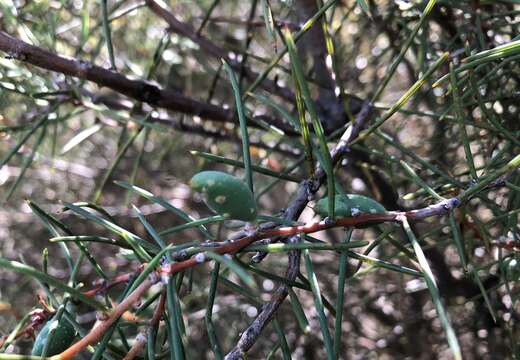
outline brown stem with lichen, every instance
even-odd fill
[[[122,360],[132,360],[139,354],[146,343],[146,333],[140,332],[136,337],[132,346],[125,356]]]
[[[100,340],[103,335],[116,320],[129,308],[138,301],[151,286],[158,282],[160,278],[156,273],[152,273],[127,297],[119,304],[115,307],[106,320],[101,321],[100,324],[93,329],[84,337],[80,340],[58,355],[51,357],[51,359],[60,360],[66,360],[74,358],[77,354],[88,346],[95,343]]]
[[[133,344],[131,348],[123,359],[124,360],[132,360],[140,353],[147,341],[147,331],[152,331],[152,329],[158,325],[163,315],[165,304],[166,298],[166,294],[163,290],[159,302],[156,307],[153,315],[149,325],[146,330],[142,331],[137,335]]]

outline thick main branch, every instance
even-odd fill
[[[91,81],[101,86],[106,87],[132,98],[152,105],[216,121],[224,122],[231,121],[234,117],[231,112],[217,106],[195,100],[173,90],[163,89],[149,82],[131,79],[121,74],[95,65],[86,61],[67,58],[44,49],[34,46],[0,31],[0,50],[6,53],[13,58],[36,66],[44,69],[61,73],[70,76]]]

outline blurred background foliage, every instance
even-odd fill
[[[446,51],[450,56],[389,120],[354,145],[335,173],[337,191],[369,195],[390,210],[420,208],[436,202],[435,194],[450,198],[495,171],[519,153],[520,126],[518,112],[520,9],[517,1],[441,0],[426,14],[427,1],[411,0],[387,1],[346,0],[333,2],[320,20],[297,42],[299,58],[331,148],[365,101],[373,102],[376,114],[369,126],[378,121]],[[70,273],[61,246],[47,242],[52,236],[24,200],[28,199],[68,225],[74,234],[109,236],[106,230],[62,208],[64,202],[88,201],[100,205],[119,225],[144,238],[150,237],[130,205],[135,204],[156,229],[163,230],[185,222],[164,208],[114,184],[113,180],[125,180],[149,191],[198,219],[213,215],[189,187],[188,180],[201,169],[217,169],[243,176],[245,171],[189,152],[195,150],[242,161],[242,142],[237,118],[214,121],[189,113],[156,107],[90,82],[36,67],[15,52],[4,52],[0,66],[0,256],[42,268],[42,251],[48,250],[48,273],[66,281]],[[57,54],[112,69],[130,78],[145,81],[235,113],[233,90],[219,57],[209,52],[200,39],[214,45],[233,65],[245,101],[252,162],[279,175],[253,174],[260,214],[279,216],[291,201],[300,181],[309,177],[312,166],[303,158],[308,149],[289,120],[299,123],[289,56],[283,56],[267,77],[276,87],[248,87],[286,47],[281,31],[285,27],[294,33],[324,4],[313,0],[271,1],[171,1],[164,7],[182,23],[180,28],[169,25],[150,9],[150,1],[108,1],[107,28],[103,23],[102,1],[26,1],[0,0],[0,31]],[[518,358],[518,264],[520,176],[513,172],[498,188],[488,189],[447,217],[432,217],[413,226],[431,266],[465,359]],[[348,257],[340,336],[342,346],[339,358],[423,359],[452,357],[443,328],[423,279],[400,271],[403,266],[419,269],[408,240],[398,226],[382,225],[353,231],[352,240],[369,240],[372,244],[355,251],[398,265],[395,272],[367,262],[358,269],[358,261]],[[302,329],[288,300],[277,314],[279,332],[271,323],[248,355],[249,359],[282,358],[280,331],[284,336],[293,358],[325,358],[325,349],[312,292],[294,288],[290,302],[299,297],[310,329]],[[233,272],[222,272],[215,299],[213,320],[222,349],[229,350],[277,288],[273,277],[252,272],[259,294],[248,297],[224,281],[242,282]],[[214,358],[204,320],[212,264],[204,264],[187,273],[179,294],[186,328],[185,349],[187,358]],[[0,335],[8,335],[24,314],[36,307],[41,287],[35,280],[0,269]],[[315,251],[311,255],[323,297],[336,305],[340,253]],[[89,242],[88,249],[109,277],[136,269],[136,260],[115,246]],[[276,253],[253,266],[282,277],[288,262],[284,253]],[[136,324],[126,319],[112,342],[115,347],[123,350],[136,334]],[[165,241],[177,244],[204,239],[199,231],[191,229],[165,237]],[[222,241],[241,227],[229,221],[207,226]],[[99,277],[84,260],[76,277],[88,288]],[[317,238],[337,245],[346,238],[343,228],[318,233]],[[311,201],[298,221],[305,223],[316,220]],[[79,322],[88,328],[93,320],[86,306]],[[32,341],[25,339],[16,342],[16,352],[26,352]],[[272,181],[287,171],[295,181],[280,179],[271,187]],[[122,290],[119,286],[106,296],[115,301]],[[314,132],[310,139],[319,158],[318,138]],[[508,43],[513,44],[497,53],[483,53]],[[329,328],[338,329],[328,308]],[[80,251],[70,244],[71,257],[76,259]],[[247,264],[251,255],[240,254],[240,259]],[[448,74],[435,88],[431,84]],[[409,41],[409,50],[399,55]],[[123,358],[115,351],[111,358]]]

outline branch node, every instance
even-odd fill
[[[163,285],[167,285],[171,276],[170,269],[170,264],[168,263],[161,267],[160,272],[160,280]]]
[[[396,215],[395,220],[401,223],[403,223],[407,221],[407,218],[405,214],[403,213],[399,213],[401,214]]]

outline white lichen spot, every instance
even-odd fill
[[[215,197],[214,201],[219,204],[224,204],[226,201],[226,197],[222,195],[220,195]]]
[[[247,222],[244,227],[245,235],[247,236],[251,236],[255,234],[256,228],[254,224]]]
[[[351,210],[351,214],[352,216],[356,216],[360,214],[362,212],[357,208],[352,208]]]
[[[254,208],[250,208],[250,212],[252,215],[255,211],[255,209]]]
[[[211,186],[215,185],[215,181],[213,180],[208,180],[208,186],[210,186],[211,188]]]
[[[155,283],[159,281],[160,279],[159,275],[155,272],[151,272],[148,276],[148,280],[153,283]]]
[[[146,334],[140,333],[135,337],[135,342],[145,343],[147,340],[147,338]]]
[[[170,277],[170,274],[169,274],[165,272],[163,273],[161,273],[161,282],[162,284],[167,285],[169,281]]]
[[[349,194],[350,195],[347,195],[348,200],[349,199],[352,199],[353,197],[353,196]]]
[[[197,253],[194,257],[195,261],[198,263],[203,263],[205,261],[206,257],[204,253]]]
[[[373,214],[373,213],[377,213],[377,210],[373,208],[372,208],[368,211]]]

